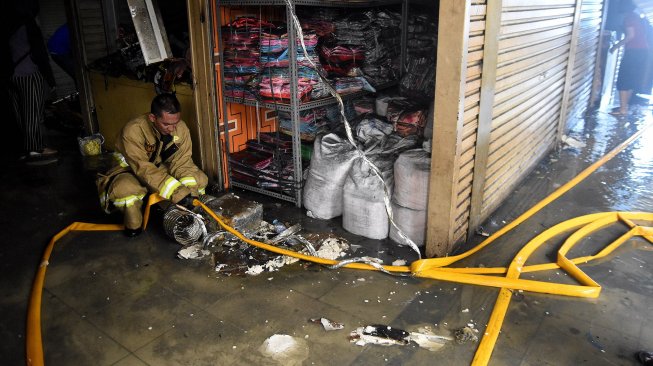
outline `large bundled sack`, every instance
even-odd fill
[[[374,239],[383,239],[388,236],[389,228],[389,222],[384,202],[384,184],[375,174],[370,167],[362,158],[358,158],[354,162],[345,182],[343,196],[343,228],[352,233]],[[388,187],[390,195],[393,185],[393,157],[386,155],[378,155],[369,158],[377,166]]]
[[[422,149],[414,149],[403,152],[397,159],[394,164],[394,190],[393,199],[398,205],[415,210],[426,210],[427,206],[431,159],[430,154]]]
[[[398,205],[393,199],[391,205],[393,212],[393,220],[399,229],[419,247],[423,247],[425,242],[427,210],[415,210]],[[389,235],[390,239],[401,245],[408,245],[408,242],[400,236],[394,225],[390,225],[390,230]]]
[[[334,134],[328,134],[316,138],[308,176],[303,189],[303,203],[307,210],[311,211],[313,217],[321,219],[330,219],[342,215],[343,209],[343,188],[347,174],[357,154],[354,147],[347,141]]]

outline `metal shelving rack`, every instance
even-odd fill
[[[294,22],[290,21],[296,5],[305,6],[336,7],[362,8],[402,4],[400,74],[402,75],[405,67],[408,8],[408,0],[351,0],[347,1],[313,0],[290,0],[292,8],[283,0],[216,0],[216,10],[223,6],[284,6],[286,11],[286,24],[288,36],[288,43],[290,78],[290,104],[260,102],[255,100],[241,98],[225,97],[224,81],[223,54],[221,26],[218,26],[218,38],[220,46],[220,57],[222,88],[222,105],[226,150],[228,155],[230,149],[229,145],[227,103],[236,103],[251,106],[256,106],[290,113],[292,125],[292,135],[293,175],[295,184],[294,197],[284,194],[237,182],[231,180],[231,169],[227,160],[229,172],[228,177],[230,186],[241,188],[295,203],[296,207],[301,207],[302,201],[302,190],[303,172],[301,154],[300,123],[299,112],[302,111],[338,103],[334,97],[323,98],[301,104],[297,94],[298,66],[296,60],[297,54],[296,31]],[[340,96],[344,100],[355,98],[370,93],[362,91]],[[379,86],[378,89],[389,87],[397,83]]]

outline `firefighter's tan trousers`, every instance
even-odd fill
[[[129,172],[117,175],[107,191],[109,200],[124,214],[124,226],[128,229],[137,229],[141,227],[143,219],[142,211],[143,199],[147,193],[147,188],[143,186],[137,178],[132,173]],[[199,191],[203,193],[205,188],[208,183],[208,178],[202,171],[198,171],[198,173],[193,176],[197,182],[197,187],[189,187],[194,194]]]

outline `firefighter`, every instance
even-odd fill
[[[155,192],[164,198],[192,209],[192,200],[203,193],[209,178],[192,161],[192,144],[188,127],[180,117],[180,105],[175,94],[158,94],[152,101],[150,113],[142,115],[128,122],[119,133],[115,147],[115,166],[105,174],[99,176],[97,182],[101,204],[107,213],[117,209],[124,213],[124,233],[129,237],[138,236],[142,230],[143,215],[141,210],[143,199],[148,192]]]

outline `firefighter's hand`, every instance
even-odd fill
[[[193,200],[196,198],[189,194],[188,195],[181,199],[177,204],[178,204],[190,210],[192,210],[194,209]]]

